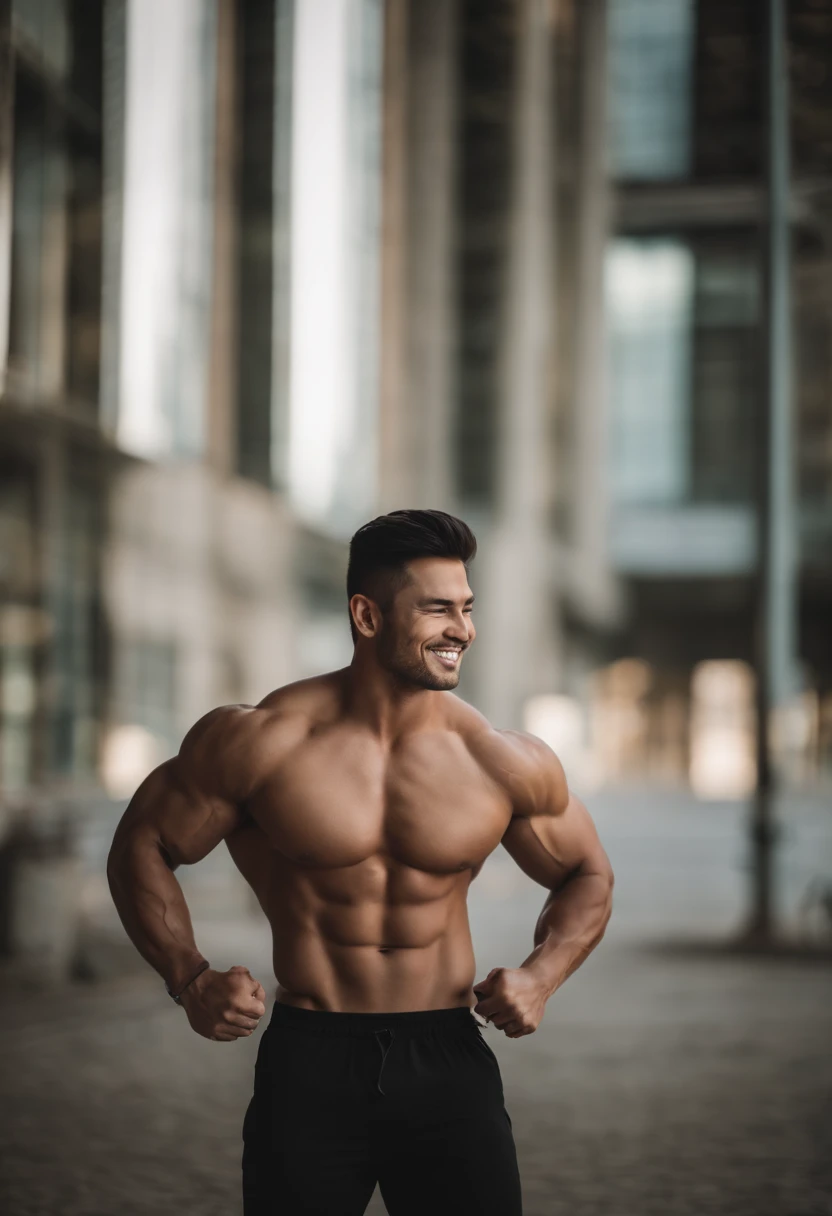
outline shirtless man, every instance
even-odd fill
[[[129,936],[180,1002],[194,1031],[215,1042],[231,1042],[251,1034],[266,1011],[264,988],[243,965],[219,973],[200,954],[175,868],[201,860],[223,840],[270,921],[277,988],[271,1019],[259,1042],[252,1099],[244,1119],[242,1164],[244,1216],[360,1216],[378,1181],[390,1216],[521,1216],[521,1195],[515,1148],[498,1064],[471,1009],[512,1039],[536,1030],[548,999],[600,941],[611,912],[612,872],[587,810],[568,790],[562,767],[550,749],[532,735],[498,730],[452,692],[475,634],[467,569],[477,544],[465,523],[440,511],[395,511],[362,527],[352,539],[347,584],[354,656],[348,668],[280,688],[255,706],[227,705],[204,715],[186,735],[178,755],[157,767],[139,787],[117,828],[107,866],[112,895]],[[534,949],[517,967],[497,967],[477,984],[466,902],[469,885],[500,842],[528,875],[550,891],[534,931]]]

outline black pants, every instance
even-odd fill
[[[521,1192],[511,1121],[506,1110],[498,1063],[469,1008],[371,1014],[312,1011],[277,1003],[259,1045],[253,1096],[244,1119],[242,1160],[244,1216],[362,1216],[378,1181],[389,1216],[521,1216]]]

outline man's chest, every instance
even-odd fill
[[[273,848],[299,865],[327,868],[349,867],[382,852],[402,864],[436,873],[453,873],[479,865],[497,846],[510,820],[511,808],[503,791],[486,775],[458,740],[439,735],[420,737],[417,741],[386,753],[359,740],[333,739],[304,745],[266,777],[248,809]]]

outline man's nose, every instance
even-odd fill
[[[470,622],[465,614],[461,613],[449,623],[445,631],[445,635],[451,640],[457,641],[462,644],[466,644],[472,631],[469,627]]]

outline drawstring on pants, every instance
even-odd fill
[[[388,1053],[395,1037],[395,1031],[389,1029],[385,1029],[380,1031],[373,1031],[382,1053],[382,1060],[376,1084],[379,1093],[385,1096],[385,1092],[381,1086],[381,1077]],[[387,1034],[390,1036],[390,1040],[386,1047],[382,1043],[380,1035]]]

